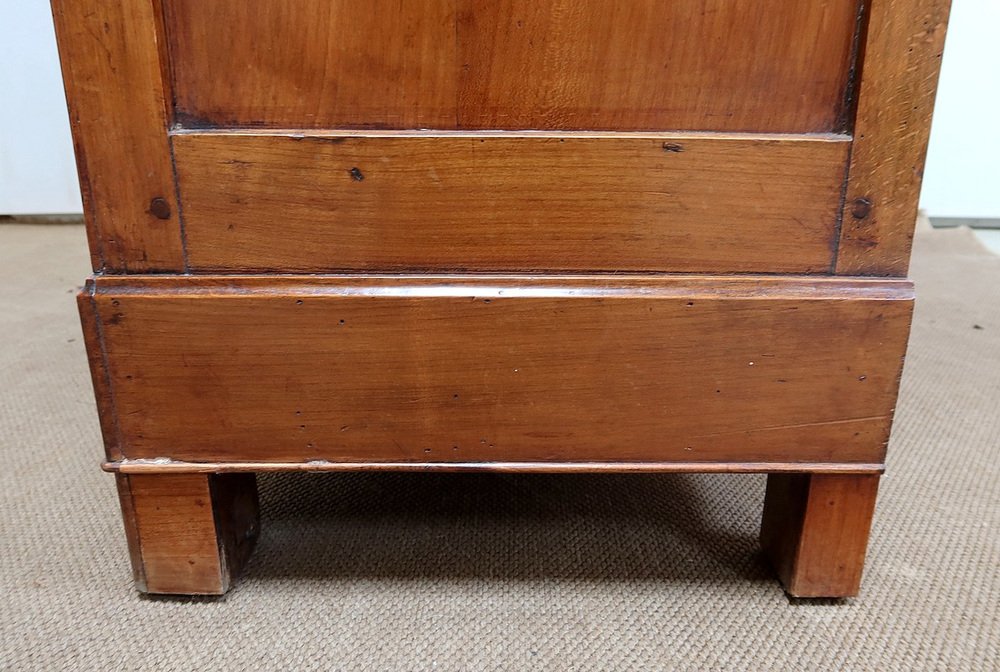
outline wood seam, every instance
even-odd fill
[[[682,140],[686,138],[701,140],[812,142],[844,143],[853,141],[853,135],[847,132],[771,133],[756,132],[684,131],[665,130],[657,131],[534,130],[458,130],[426,129],[396,130],[333,128],[269,128],[228,126],[188,128],[174,124],[169,127],[168,132],[170,136],[213,136],[268,137],[304,139],[344,138],[429,139],[544,139],[548,138],[579,139],[659,139]]]
[[[96,276],[88,281],[83,291],[85,300],[88,304],[87,313],[83,318],[91,322],[90,326],[85,328],[92,329],[96,338],[99,353],[99,371],[92,371],[92,375],[100,379],[102,388],[106,391],[108,398],[107,407],[101,411],[110,415],[111,429],[114,435],[102,437],[105,444],[105,451],[109,458],[113,457],[120,459],[123,454],[124,441],[117,410],[118,407],[110,370],[110,361],[106,344],[103,325],[96,299]],[[95,395],[101,396],[102,391],[95,388]],[[101,408],[100,398],[97,406]]]
[[[708,473],[819,473],[842,474],[880,474],[884,472],[884,463],[791,463],[631,462],[343,462],[321,461],[299,462],[188,462],[163,459],[126,459],[102,463],[102,470],[112,473],[130,474],[225,473],[278,472],[287,471],[314,472],[379,471],[446,471],[547,472]]]

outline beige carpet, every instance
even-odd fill
[[[99,471],[100,441],[73,296],[88,269],[82,227],[0,225],[0,260],[5,274],[0,296],[0,437],[2,441],[0,533],[0,665],[3,669],[168,670],[493,670],[997,670],[1000,660],[1000,260],[978,247],[968,230],[922,231],[913,272],[920,297],[887,474],[883,482],[862,596],[843,603],[788,600],[759,558],[756,539],[764,489],[761,476],[307,475],[262,478],[263,535],[247,574],[232,593],[222,600],[150,599],[133,592],[112,478]]]

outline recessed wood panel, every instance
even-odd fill
[[[209,133],[175,135],[174,148],[184,211],[189,266],[193,271],[466,270],[626,271],[830,273],[849,141],[841,136],[728,137],[613,134],[608,136],[403,134],[298,136]]]
[[[859,0],[588,0],[473,0],[461,3],[458,37],[463,65],[459,120],[463,128],[655,129],[794,132],[832,131],[841,123]]]
[[[454,0],[398,1],[298,0],[291,2],[264,0],[164,0],[178,121],[185,125],[226,125],[328,127],[344,126],[405,128],[454,127],[458,81]]]
[[[565,278],[493,277],[214,277],[97,279],[95,296],[125,458],[195,461],[306,462],[680,462],[881,463],[910,321],[911,293],[908,282],[760,277]]]
[[[831,131],[842,127],[860,0],[746,0],[628,0],[425,0],[421,2],[324,0],[277,2],[270,0],[164,0],[178,118],[186,126],[253,126],[331,128],[718,130],[797,132]]]

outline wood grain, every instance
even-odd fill
[[[53,0],[96,278],[78,300],[109,463],[116,476],[137,587],[155,593],[222,594],[251,551],[258,527],[255,471],[396,470],[770,472],[761,538],[790,594],[805,596],[856,595],[913,307],[911,286],[906,280],[856,277],[905,275],[949,0],[630,0],[482,0],[368,1]]]
[[[906,276],[907,272],[939,70],[951,0],[874,0],[871,4],[864,54],[859,101],[836,273],[848,275]]]
[[[134,474],[116,476],[137,587],[140,591],[161,594],[221,594],[225,592],[252,550],[258,527],[256,486],[253,474],[208,475],[202,474]]]
[[[878,474],[856,475],[809,474],[771,474],[768,479],[761,534],[762,543],[788,593],[797,597],[849,597],[858,595],[879,480]]]
[[[157,43],[157,18],[150,0],[51,0],[58,39],[94,269],[109,272],[183,271],[185,265],[167,126],[167,95]]]
[[[337,128],[720,130],[775,132],[825,132],[842,127],[859,0],[753,0],[739,3],[722,0],[633,0],[629,2],[557,0],[425,0],[421,2],[324,0],[215,2],[164,0],[179,120],[187,127],[238,126]]]
[[[95,300],[103,331],[125,457],[203,462],[532,462],[725,462],[882,463],[912,308],[908,282],[761,277],[553,278],[258,277],[97,279]]]
[[[845,103],[858,0],[754,0],[738,2],[723,0],[632,0],[628,2],[561,0],[471,0],[459,3],[458,39],[463,66],[459,119],[461,128],[542,129],[693,130],[782,132],[817,132],[839,130]]]
[[[454,0],[423,0],[419,2],[372,0],[362,3],[339,0],[298,0],[292,3],[267,0],[242,0],[235,2],[192,0],[164,0],[179,121],[186,126],[267,126],[272,124],[317,128],[332,127],[453,128],[458,75]]]
[[[321,272],[334,270],[491,271],[620,271],[829,273],[831,268],[849,139],[841,136],[584,135],[345,134],[334,132],[319,135],[187,133],[174,136],[178,176],[184,203],[190,269],[197,271],[244,271]]]
[[[141,592],[147,592],[147,585],[142,553],[142,542],[140,538],[136,518],[136,510],[131,491],[132,476],[127,474],[117,475],[115,480],[122,518],[133,576],[134,586]]]

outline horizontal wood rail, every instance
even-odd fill
[[[174,131],[171,140],[183,210],[188,269],[194,273],[382,271],[403,272],[492,271],[596,272],[832,273],[851,137],[837,134],[477,132],[264,131],[263,130]]]

